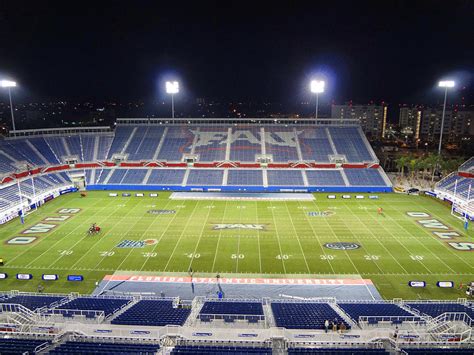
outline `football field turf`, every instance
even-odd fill
[[[0,257],[6,261],[0,271],[10,274],[8,278],[0,281],[0,290],[35,291],[40,282],[45,288],[45,292],[91,292],[97,282],[105,275],[120,271],[136,274],[185,273],[192,268],[196,275],[237,274],[248,276],[285,277],[340,278],[359,277],[372,280],[383,297],[388,299],[399,297],[406,299],[429,298],[438,299],[464,297],[464,290],[437,288],[436,281],[474,282],[474,251],[457,250],[447,243],[473,242],[474,232],[464,231],[462,221],[450,215],[449,206],[428,197],[378,193],[379,199],[342,199],[339,194],[335,200],[327,199],[327,194],[316,194],[313,202],[279,201],[221,201],[171,200],[167,192],[159,193],[159,197],[135,197],[133,191],[131,197],[108,197],[109,192],[89,192],[87,198],[75,193],[62,196],[46,204],[26,217],[26,222],[23,226],[18,219],[0,227]],[[427,281],[426,289],[411,288],[406,284],[411,280]],[[86,232],[93,222],[103,228],[98,235],[91,236]],[[15,273],[32,273],[33,281],[15,280]],[[59,281],[41,281],[41,274],[59,274]],[[84,282],[67,282],[66,277],[71,274],[84,276]],[[344,243],[346,249],[341,250],[339,243]],[[379,207],[383,208],[383,214],[376,212]],[[417,213],[411,217],[407,212]]]

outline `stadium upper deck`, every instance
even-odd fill
[[[0,191],[0,209],[5,210],[20,202],[20,189],[26,203],[31,203],[37,193],[58,193],[61,188],[70,188],[78,178],[90,189],[135,189],[206,190],[210,188],[225,191],[347,191],[374,192],[391,191],[391,183],[379,165],[377,158],[359,126],[350,121],[324,119],[318,120],[285,120],[259,119],[244,121],[213,119],[206,120],[170,119],[117,119],[117,128],[113,131],[106,127],[89,128],[30,130],[13,132],[11,136],[0,141],[0,171],[2,175]],[[23,181],[19,188],[13,184],[16,179]],[[56,184],[47,183],[48,179],[57,180]],[[33,183],[24,181],[34,177]]]

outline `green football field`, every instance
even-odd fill
[[[35,291],[39,283],[45,287],[45,292],[91,292],[103,276],[118,271],[136,274],[186,273],[191,267],[197,276],[238,274],[248,276],[334,278],[362,277],[372,280],[383,297],[389,299],[397,297],[407,299],[430,298],[440,299],[464,297],[464,290],[437,288],[436,281],[443,280],[466,283],[474,280],[474,251],[457,250],[454,246],[462,249],[464,244],[448,244],[474,242],[474,231],[464,232],[462,221],[450,215],[449,207],[429,197],[392,194],[379,194],[379,199],[342,199],[339,194],[335,200],[327,199],[327,194],[315,194],[315,200],[310,202],[191,200],[171,200],[168,193],[159,193],[159,197],[127,197],[108,197],[109,192],[88,192],[88,197],[82,197],[77,193],[66,195],[47,203],[37,211],[26,217],[26,222],[23,226],[18,219],[0,227],[0,257],[6,261],[0,271],[9,274],[8,278],[0,281],[0,290]],[[407,286],[409,280],[424,280],[429,285],[424,289],[414,289]],[[94,221],[103,229],[99,235],[89,236],[87,230]],[[84,282],[67,282],[66,277],[71,274],[84,274]],[[32,273],[34,279],[27,281],[15,280],[15,273]],[[59,274],[59,281],[41,281],[41,274]],[[334,249],[336,243],[348,243],[358,249],[342,250]],[[383,214],[377,214],[378,207],[383,207]],[[406,212],[416,212],[415,218]],[[448,233],[441,236],[432,232]]]

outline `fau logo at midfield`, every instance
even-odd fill
[[[157,244],[158,241],[155,239],[147,239],[145,240],[141,240],[137,241],[133,240],[124,240],[120,242],[120,243],[115,246],[118,248],[142,248],[146,246],[151,245]]]

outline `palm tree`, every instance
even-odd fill
[[[396,164],[399,170],[399,173],[402,175],[400,176],[404,176],[404,170],[408,163],[409,157],[405,156],[401,156],[396,159]]]

